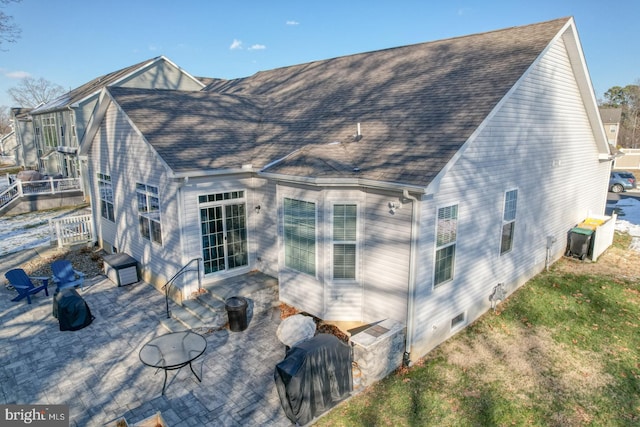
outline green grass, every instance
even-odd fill
[[[640,287],[638,283],[606,275],[588,275],[563,272],[555,267],[530,281],[499,307],[499,311],[487,313],[472,325],[430,353],[410,369],[402,369],[339,406],[316,422],[317,426],[632,426],[640,426]],[[628,246],[627,236],[617,236],[614,248]]]

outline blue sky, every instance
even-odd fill
[[[164,55],[193,75],[223,78],[245,77],[258,71],[362,52],[465,35],[571,16],[575,19],[597,99],[611,86],[637,83],[640,76],[640,0],[624,0],[609,2],[586,0],[492,0],[438,1],[368,0],[278,1],[108,0],[22,0],[3,9],[22,30],[22,38],[16,43],[4,45],[5,51],[0,51],[0,106],[11,106],[12,102],[6,90],[17,85],[22,76],[42,77],[70,90],[96,77],[153,57]]]

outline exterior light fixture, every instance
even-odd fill
[[[395,214],[396,210],[401,209],[402,207],[402,203],[400,202],[389,202],[388,205],[390,214]]]
[[[260,205],[256,205],[254,209],[257,214],[259,214],[261,209],[261,206]]]

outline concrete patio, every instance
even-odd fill
[[[0,404],[68,404],[70,409],[70,426],[104,426],[124,416],[130,425],[160,412],[170,427],[200,426],[291,426],[280,404],[273,377],[275,365],[285,357],[285,346],[276,338],[276,330],[280,321],[277,309],[254,315],[246,330],[241,332],[199,330],[208,341],[204,355],[193,363],[194,369],[203,380],[200,384],[188,368],[169,372],[166,394],[162,396],[163,373],[142,364],[138,355],[140,349],[148,340],[167,332],[160,324],[160,319],[166,317],[164,295],[143,282],[119,288],[106,278],[98,276],[92,280],[92,285],[79,292],[89,306],[95,319],[91,325],[78,331],[60,331],[57,320],[51,315],[54,286],[49,286],[50,297],[40,293],[32,298],[33,303],[9,301],[16,293],[1,287],[0,295]]]

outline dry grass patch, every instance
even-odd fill
[[[557,343],[552,337],[551,332],[542,327],[535,330],[512,329],[509,334],[501,330],[497,330],[490,334],[477,335],[471,340],[455,340],[445,343],[442,347],[442,352],[446,354],[448,362],[466,372],[473,372],[474,381],[487,384],[498,382],[509,393],[536,395],[542,392],[549,398],[558,398],[596,392],[611,383],[611,376],[603,372],[605,354],[588,351],[580,351]]]

